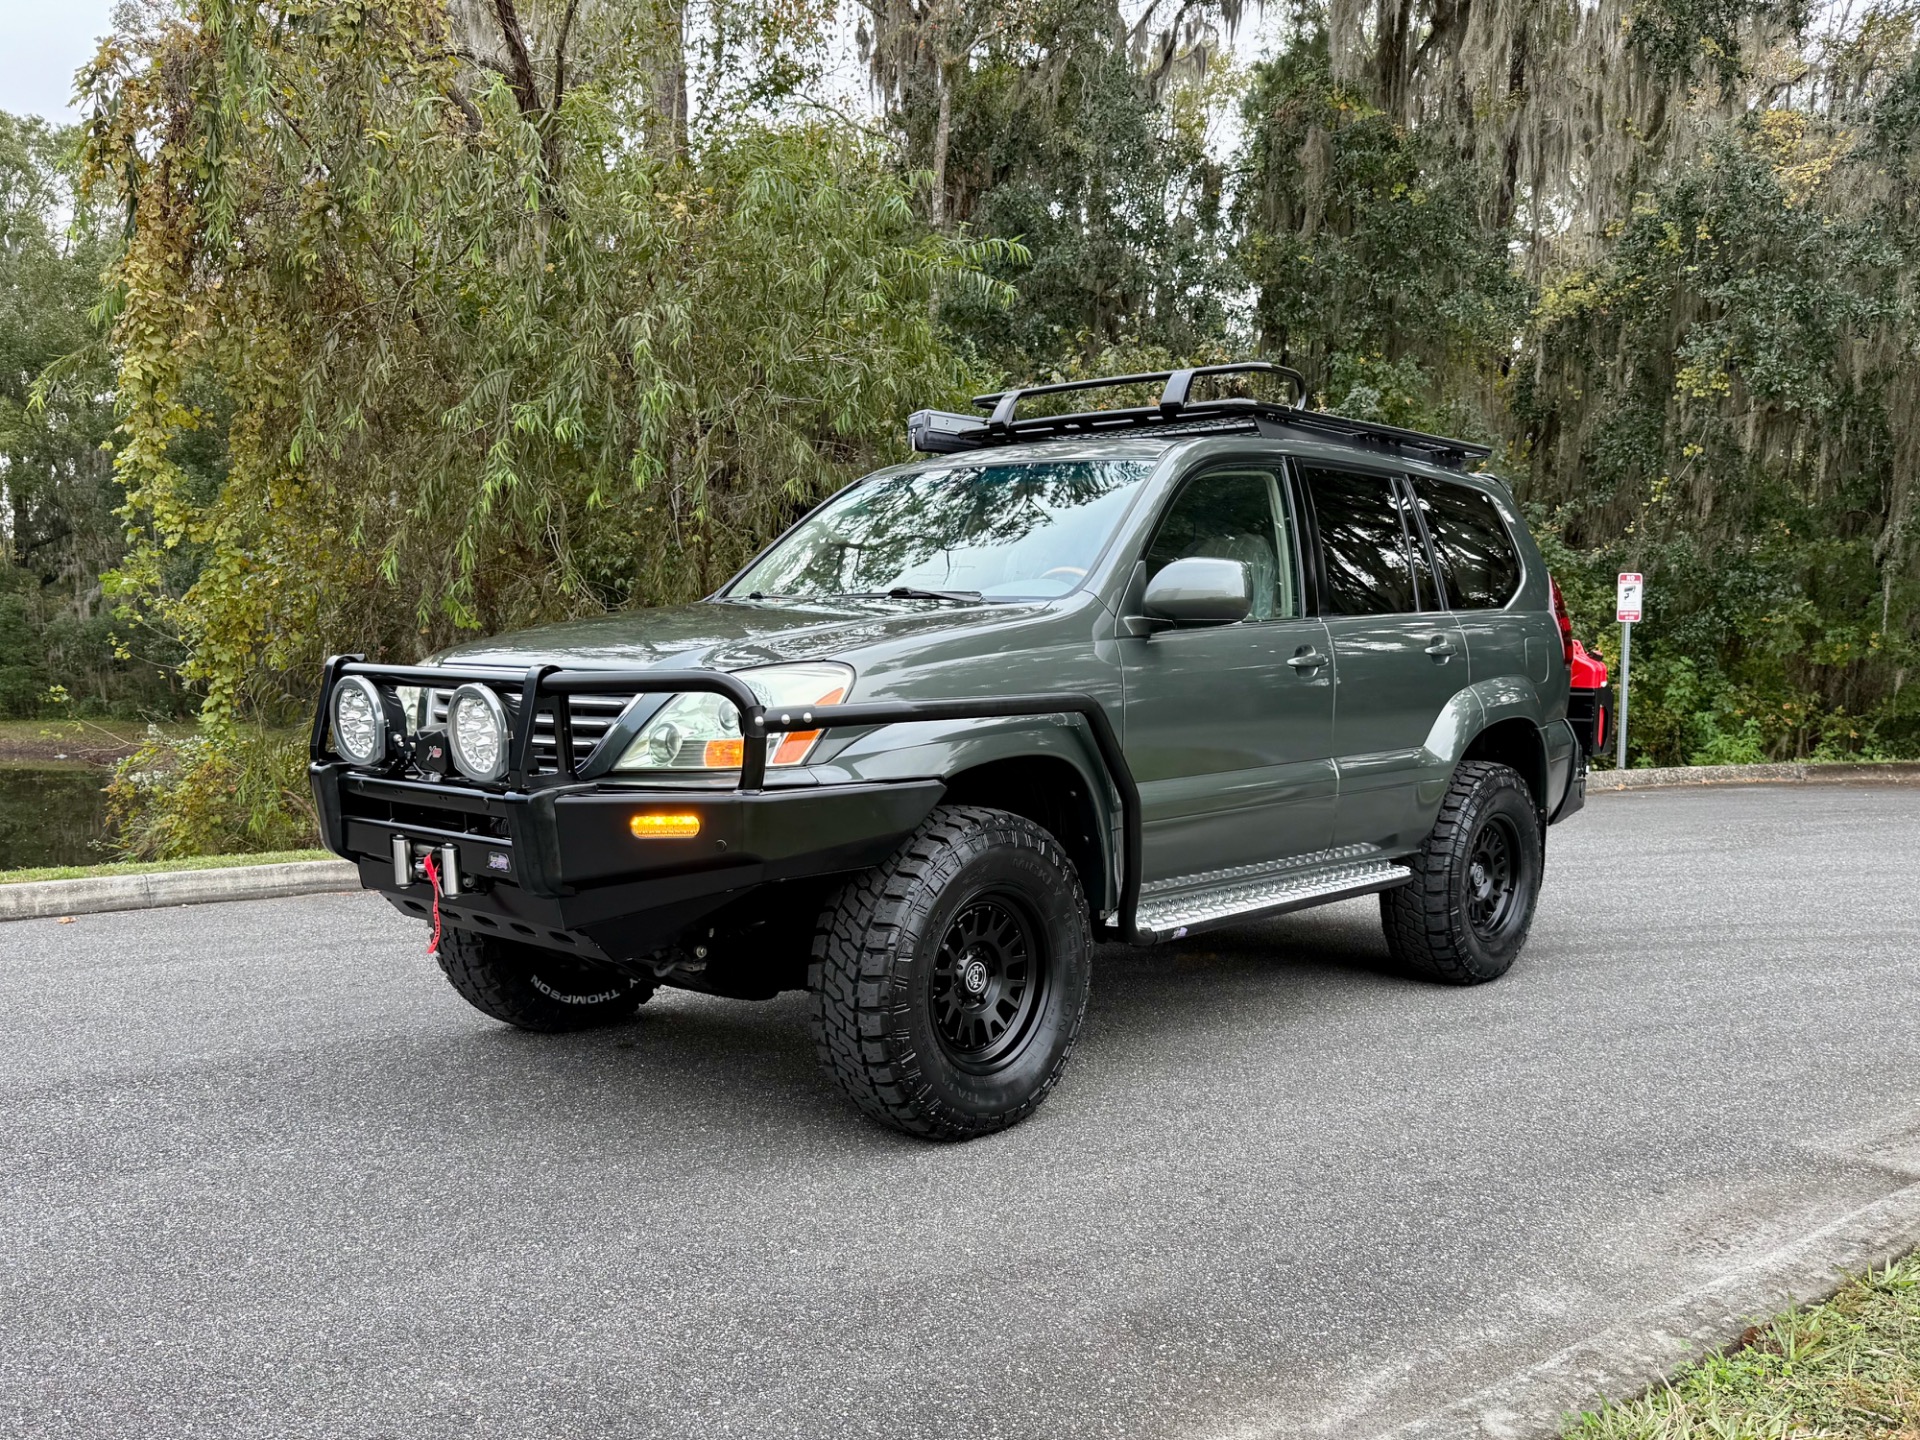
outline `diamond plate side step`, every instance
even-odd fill
[[[1408,867],[1380,859],[1296,871],[1291,874],[1271,874],[1153,895],[1142,900],[1136,919],[1137,942],[1149,944],[1179,938],[1194,931],[1224,924],[1273,915],[1327,901],[1374,893],[1402,884],[1413,878]]]

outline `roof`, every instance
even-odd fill
[[[908,418],[909,440],[915,450],[927,453],[950,453],[1023,443],[1114,436],[1165,439],[1220,433],[1256,433],[1269,438],[1299,438],[1347,445],[1459,469],[1492,453],[1487,446],[1306,408],[1306,382],[1296,370],[1262,360],[1125,375],[1018,388],[975,397],[973,404],[990,413],[985,417],[932,410],[916,411]],[[1018,416],[1019,405],[1037,397],[1092,390],[1157,384],[1163,387],[1157,404]],[[1195,378],[1223,375],[1272,375],[1288,381],[1292,399],[1285,403],[1234,397],[1195,402],[1190,396]]]

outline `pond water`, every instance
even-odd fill
[[[94,844],[105,835],[105,786],[109,772],[88,765],[48,766],[25,764],[0,764],[0,870],[40,866],[100,863],[108,858]]]

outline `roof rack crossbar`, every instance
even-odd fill
[[[1246,361],[1109,377],[1100,377],[1017,388],[974,397],[974,404],[991,412],[987,427],[992,435],[1006,435],[1014,425],[1016,408],[1022,400],[1035,396],[1158,383],[1164,385],[1157,407],[1158,413],[1170,419],[1187,407],[1194,378],[1201,376],[1239,374],[1273,374],[1287,379],[1294,389],[1290,408],[1300,408],[1307,394],[1306,379],[1296,370],[1267,361]]]
[[[1303,407],[1307,394],[1307,384],[1304,376],[1292,368],[1265,361],[1245,361],[1180,369],[1168,373],[1159,404],[1160,412],[1168,418],[1174,417],[1188,406],[1193,379],[1200,376],[1239,374],[1274,374],[1285,378],[1292,385],[1293,395],[1287,406],[1296,409]]]
[[[974,398],[975,406],[991,411],[990,419],[925,409],[909,417],[909,443],[923,453],[954,453],[1023,440],[1152,427],[1173,422],[1245,422],[1277,437],[1290,429],[1353,443],[1389,446],[1455,469],[1491,454],[1489,446],[1305,408],[1307,384],[1298,371],[1266,361],[1249,361],[1014,388]],[[1160,384],[1159,399],[1153,404],[1017,417],[1017,406],[1028,397]],[[1191,398],[1193,382],[1204,375],[1269,374],[1287,378],[1295,393],[1288,404],[1236,395],[1196,402]]]

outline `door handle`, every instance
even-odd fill
[[[1324,667],[1328,660],[1314,648],[1308,647],[1287,660],[1287,665],[1299,671],[1306,671]]]
[[[1425,649],[1425,653],[1437,659],[1444,661],[1456,653],[1454,645],[1450,638],[1444,635],[1435,635]]]

